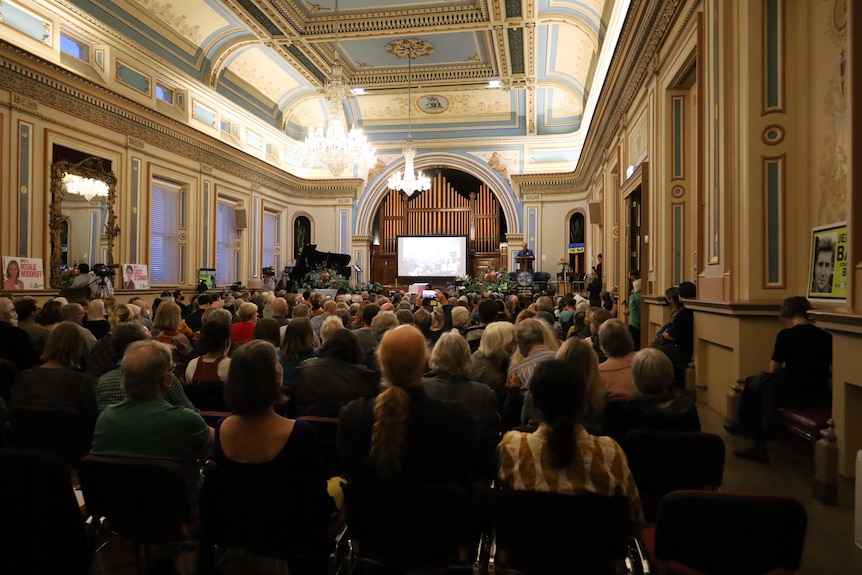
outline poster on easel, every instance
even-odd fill
[[[842,300],[846,300],[848,279],[848,229],[846,223],[837,223],[812,229],[811,265],[809,274],[810,286],[808,297],[813,299]]]
[[[44,277],[43,260],[40,258],[30,258],[3,256],[3,267],[4,271],[3,282],[3,290],[40,290],[45,288]]]
[[[122,289],[127,290],[149,289],[148,276],[148,268],[146,265],[122,263],[123,274]]]

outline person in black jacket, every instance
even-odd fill
[[[381,389],[375,373],[360,363],[362,355],[355,335],[347,329],[339,328],[325,340],[318,357],[305,360],[296,370],[292,388],[292,400],[294,404],[296,416],[338,417],[339,409],[356,398],[375,398]]]

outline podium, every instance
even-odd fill
[[[536,258],[533,256],[516,256],[515,260],[518,265],[518,271],[525,270],[530,270],[532,267],[532,263]]]

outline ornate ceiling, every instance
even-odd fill
[[[124,0],[6,0],[0,6],[0,16],[16,6],[59,15],[60,28],[92,45],[96,53],[103,42],[115,56],[123,52],[127,78],[136,73],[179,94],[210,94],[211,100],[190,113],[224,128],[224,118],[246,125],[268,143],[274,133],[283,135],[285,153],[313,127],[327,120],[328,110],[321,91],[336,59],[342,60],[347,84],[364,92],[344,102],[347,121],[361,127],[379,150],[397,155],[407,133],[408,61],[386,50],[391,42],[414,37],[430,47],[427,54],[412,61],[412,135],[418,146],[464,151],[490,139],[514,151],[502,157],[510,162],[510,172],[544,171],[555,165],[572,169],[585,136],[578,131],[588,124],[590,94],[597,96],[614,47],[606,42],[610,26],[619,26],[625,15],[614,0],[339,0],[337,12],[334,0]],[[554,141],[539,153],[525,151],[524,142]],[[153,67],[154,75],[134,64],[134,57]],[[154,90],[152,104],[160,106]]]

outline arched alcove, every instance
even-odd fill
[[[521,233],[521,219],[515,198],[508,184],[501,178],[499,174],[484,162],[471,156],[446,153],[430,153],[415,157],[414,165],[417,170],[439,167],[457,169],[473,176],[489,186],[492,192],[499,202],[506,225],[507,233]],[[403,160],[391,165],[374,179],[360,198],[355,211],[354,224],[354,235],[371,237],[375,215],[380,204],[389,192],[387,179],[397,171],[403,170],[404,164]]]

